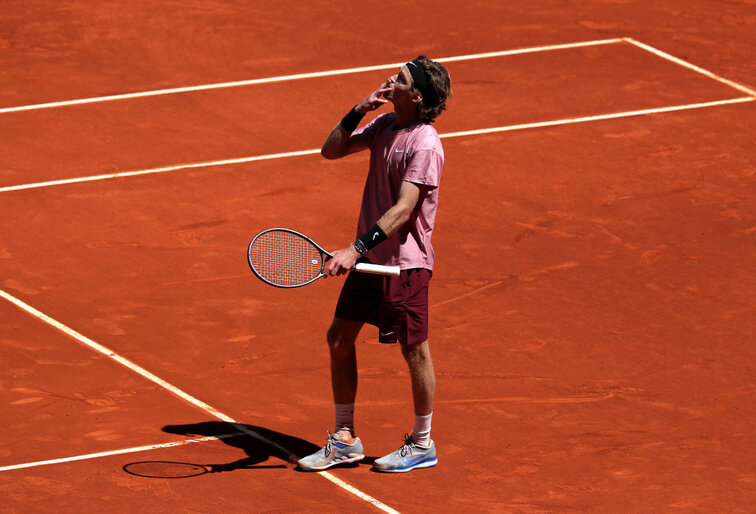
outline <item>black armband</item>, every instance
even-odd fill
[[[356,105],[344,116],[340,123],[342,127],[350,134],[355,131],[362,118],[366,115],[356,111]]]
[[[360,254],[365,255],[370,250],[387,239],[387,236],[377,223],[362,236],[356,240],[353,244],[355,248]]]

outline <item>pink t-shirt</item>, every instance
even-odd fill
[[[440,139],[435,129],[429,124],[417,123],[395,131],[396,117],[394,112],[380,115],[358,131],[370,138],[370,167],[364,190],[357,234],[358,238],[374,225],[389,208],[396,204],[402,182],[406,181],[419,185],[421,189],[420,200],[407,223],[385,241],[373,248],[366,256],[374,264],[397,265],[402,269],[422,268],[433,270],[434,254],[431,242],[437,208],[438,194],[444,156]]]

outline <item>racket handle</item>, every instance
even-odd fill
[[[357,263],[354,267],[355,270],[364,273],[384,275],[395,276],[400,276],[400,270],[399,266],[387,266],[379,265],[368,263]]]

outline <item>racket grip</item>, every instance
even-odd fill
[[[400,276],[400,270],[399,266],[387,266],[379,265],[368,263],[357,263],[354,267],[355,270],[364,273],[384,275],[393,276]]]

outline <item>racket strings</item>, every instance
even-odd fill
[[[265,233],[258,237],[250,247],[249,256],[250,263],[256,272],[264,279],[274,284],[282,286],[294,286],[303,284],[315,278],[321,273],[323,266],[323,258],[320,252],[311,242],[296,234],[285,231],[274,230]]]

